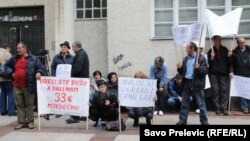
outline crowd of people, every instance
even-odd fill
[[[155,103],[155,109],[152,107],[125,107],[128,111],[128,117],[134,120],[133,127],[138,127],[140,117],[146,117],[146,125],[151,125],[151,121],[155,115],[164,116],[164,105],[179,112],[179,121],[175,124],[180,125],[186,125],[191,101],[196,101],[199,112],[201,125],[208,125],[206,102],[204,92],[206,75],[208,75],[211,85],[211,91],[214,110],[216,114],[222,113],[228,116],[230,79],[236,75],[250,78],[250,48],[246,43],[245,38],[239,37],[237,40],[237,47],[233,50],[221,45],[221,36],[213,36],[214,46],[208,51],[207,56],[202,54],[198,46],[193,42],[189,42],[186,47],[186,55],[182,61],[177,63],[177,75],[170,80],[167,75],[168,67],[164,62],[164,58],[160,56],[156,57],[153,63],[149,68],[148,78],[142,71],[135,72],[134,78],[147,79],[157,79],[157,85]],[[34,129],[34,101],[36,93],[36,80],[45,75],[45,67],[38,58],[30,53],[27,46],[23,41],[17,44],[17,54],[12,56],[10,52],[10,46],[4,43],[0,49],[0,57],[1,65],[8,68],[8,77],[0,76],[0,86],[1,90],[0,97],[0,109],[1,115],[17,116],[17,120],[18,124],[15,129],[27,128]],[[118,77],[116,72],[111,72],[107,74],[107,82],[100,70],[93,71],[93,79],[90,84],[89,114],[89,118],[95,122],[94,126],[96,127],[100,119],[104,121],[114,121],[118,120],[118,107],[119,103],[118,96]],[[89,60],[87,52],[83,49],[82,44],[78,41],[73,42],[72,46],[66,41],[60,44],[61,51],[53,57],[51,65],[51,76],[57,76],[56,71],[58,64],[72,64],[71,77],[82,78],[90,78],[89,74]],[[250,99],[240,98],[240,107],[243,113],[247,114],[250,113]],[[86,117],[71,116],[66,121],[67,124],[78,123]],[[72,48],[75,55],[71,55],[69,51]],[[164,93],[168,94],[164,98]],[[57,118],[62,115],[56,115]]]

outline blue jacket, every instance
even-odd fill
[[[205,87],[205,79],[206,75],[208,72],[208,65],[206,59],[204,55],[200,54],[199,57],[198,62],[200,65],[201,66],[197,69],[194,68],[193,85],[191,89],[204,89]],[[177,70],[183,77],[184,79],[185,77],[186,71],[186,65],[188,60],[188,56],[187,55],[184,59],[183,58],[182,67],[177,69]],[[184,81],[183,81],[185,84],[185,78]],[[195,61],[196,63],[196,60]]]
[[[170,80],[167,85],[168,96],[175,99],[178,99],[178,96],[183,96],[181,94],[182,86],[180,83],[179,86],[176,82],[176,79],[174,78]]]
[[[68,55],[64,58],[66,59],[64,60],[62,55],[61,54],[61,53],[58,54],[54,56],[51,66],[51,76],[56,76],[56,69],[58,64],[72,64],[73,62],[73,57],[68,51]]]
[[[157,79],[157,87],[164,88],[164,86],[167,80],[167,66],[163,64],[163,65],[160,70],[156,69],[154,64],[153,63],[150,67],[150,71],[149,78],[152,79]]]
[[[43,64],[41,63],[40,59],[30,53],[28,53],[28,58],[26,70],[27,76],[27,84],[28,82],[27,91],[31,94],[35,94],[36,92],[36,73],[38,72],[42,74],[40,75],[45,75],[45,68]],[[7,61],[5,65],[12,68],[13,70],[14,73],[15,71],[15,65],[17,60],[20,56],[16,54]]]

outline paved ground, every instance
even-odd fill
[[[0,116],[0,141],[18,141],[22,140],[29,141],[47,141],[45,140],[54,141],[89,141],[139,141],[139,128],[135,128],[132,126],[133,120],[128,118],[126,114],[124,113],[121,115],[126,122],[127,129],[121,133],[115,132],[105,131],[104,127],[100,129],[95,128],[91,125],[95,124],[91,121],[89,121],[88,131],[86,128],[86,121],[81,121],[80,123],[74,124],[69,125],[65,123],[65,119],[69,116],[62,116],[61,118],[57,118],[53,115],[49,117],[52,117],[48,121],[41,117],[41,131],[38,130],[38,120],[36,117],[35,124],[36,128],[32,130],[27,128],[18,130],[14,130],[14,128],[17,124],[16,121],[16,117]],[[231,112],[229,116],[216,115],[212,112],[208,112],[209,123],[212,125],[226,125],[231,124],[250,125],[250,114],[243,114],[240,112]],[[178,120],[178,113],[165,113],[164,116],[154,116],[153,124],[162,125],[174,125]],[[188,123],[189,125],[199,124],[199,117],[196,113],[190,112]],[[141,118],[139,123],[145,123],[145,118]]]

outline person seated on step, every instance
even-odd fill
[[[153,107],[128,107],[128,116],[133,119],[134,119],[133,127],[138,127],[139,125],[139,117],[145,117],[146,119],[146,123],[147,125],[151,125],[151,121],[153,117]],[[147,79],[147,77],[143,72],[139,71],[135,73],[134,78]],[[155,99],[156,101],[156,96]]]
[[[90,101],[90,111],[89,109],[90,114],[89,118],[97,123],[94,124],[94,127],[96,127],[98,123],[99,118],[103,121],[117,121],[118,119],[118,109],[117,111],[118,106],[117,95],[114,94],[107,90],[107,84],[104,80],[100,80],[96,82],[99,89],[100,90],[95,93],[92,101]]]
[[[174,111],[178,111],[180,110],[180,106],[182,102],[182,96],[181,92],[182,86],[182,76],[180,74],[176,74],[176,76],[170,80],[167,84],[167,105],[169,106],[170,110]]]

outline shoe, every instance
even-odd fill
[[[13,129],[18,130],[26,127],[26,125],[24,124],[19,124]]]
[[[215,112],[217,115],[220,114],[220,110],[216,110],[216,112]]]
[[[40,117],[42,117],[47,120],[50,120],[49,115],[43,115]]]
[[[149,125],[151,125],[151,120],[146,120],[146,124]]]
[[[1,111],[1,116],[7,115],[9,113],[6,111],[2,112]]]
[[[59,118],[63,115],[55,115],[55,118]]]
[[[86,121],[88,119],[85,117],[80,117],[81,122],[82,121]]]
[[[248,109],[247,108],[243,110],[244,115],[245,114],[248,114]]]
[[[178,125],[186,125],[186,123],[182,121],[179,121],[175,124]]]
[[[133,125],[133,127],[138,127],[139,125],[139,120],[138,119],[136,120],[135,118]]]
[[[201,123],[201,125],[209,125],[209,123],[207,122],[203,122],[205,123]]]
[[[11,113],[7,115],[9,116],[9,117],[18,115],[15,113]]]
[[[155,117],[158,113],[158,111],[155,111],[154,114]]]
[[[74,118],[70,118],[66,120],[66,122],[67,124],[78,123],[80,122],[80,120],[72,119]]]
[[[196,109],[195,113],[198,114],[200,114],[200,109]]]
[[[226,110],[222,113],[226,116],[228,115],[228,111]]]
[[[159,116],[163,116],[163,111],[159,111]]]
[[[30,122],[28,125],[29,130],[30,129],[34,129],[34,122]]]

